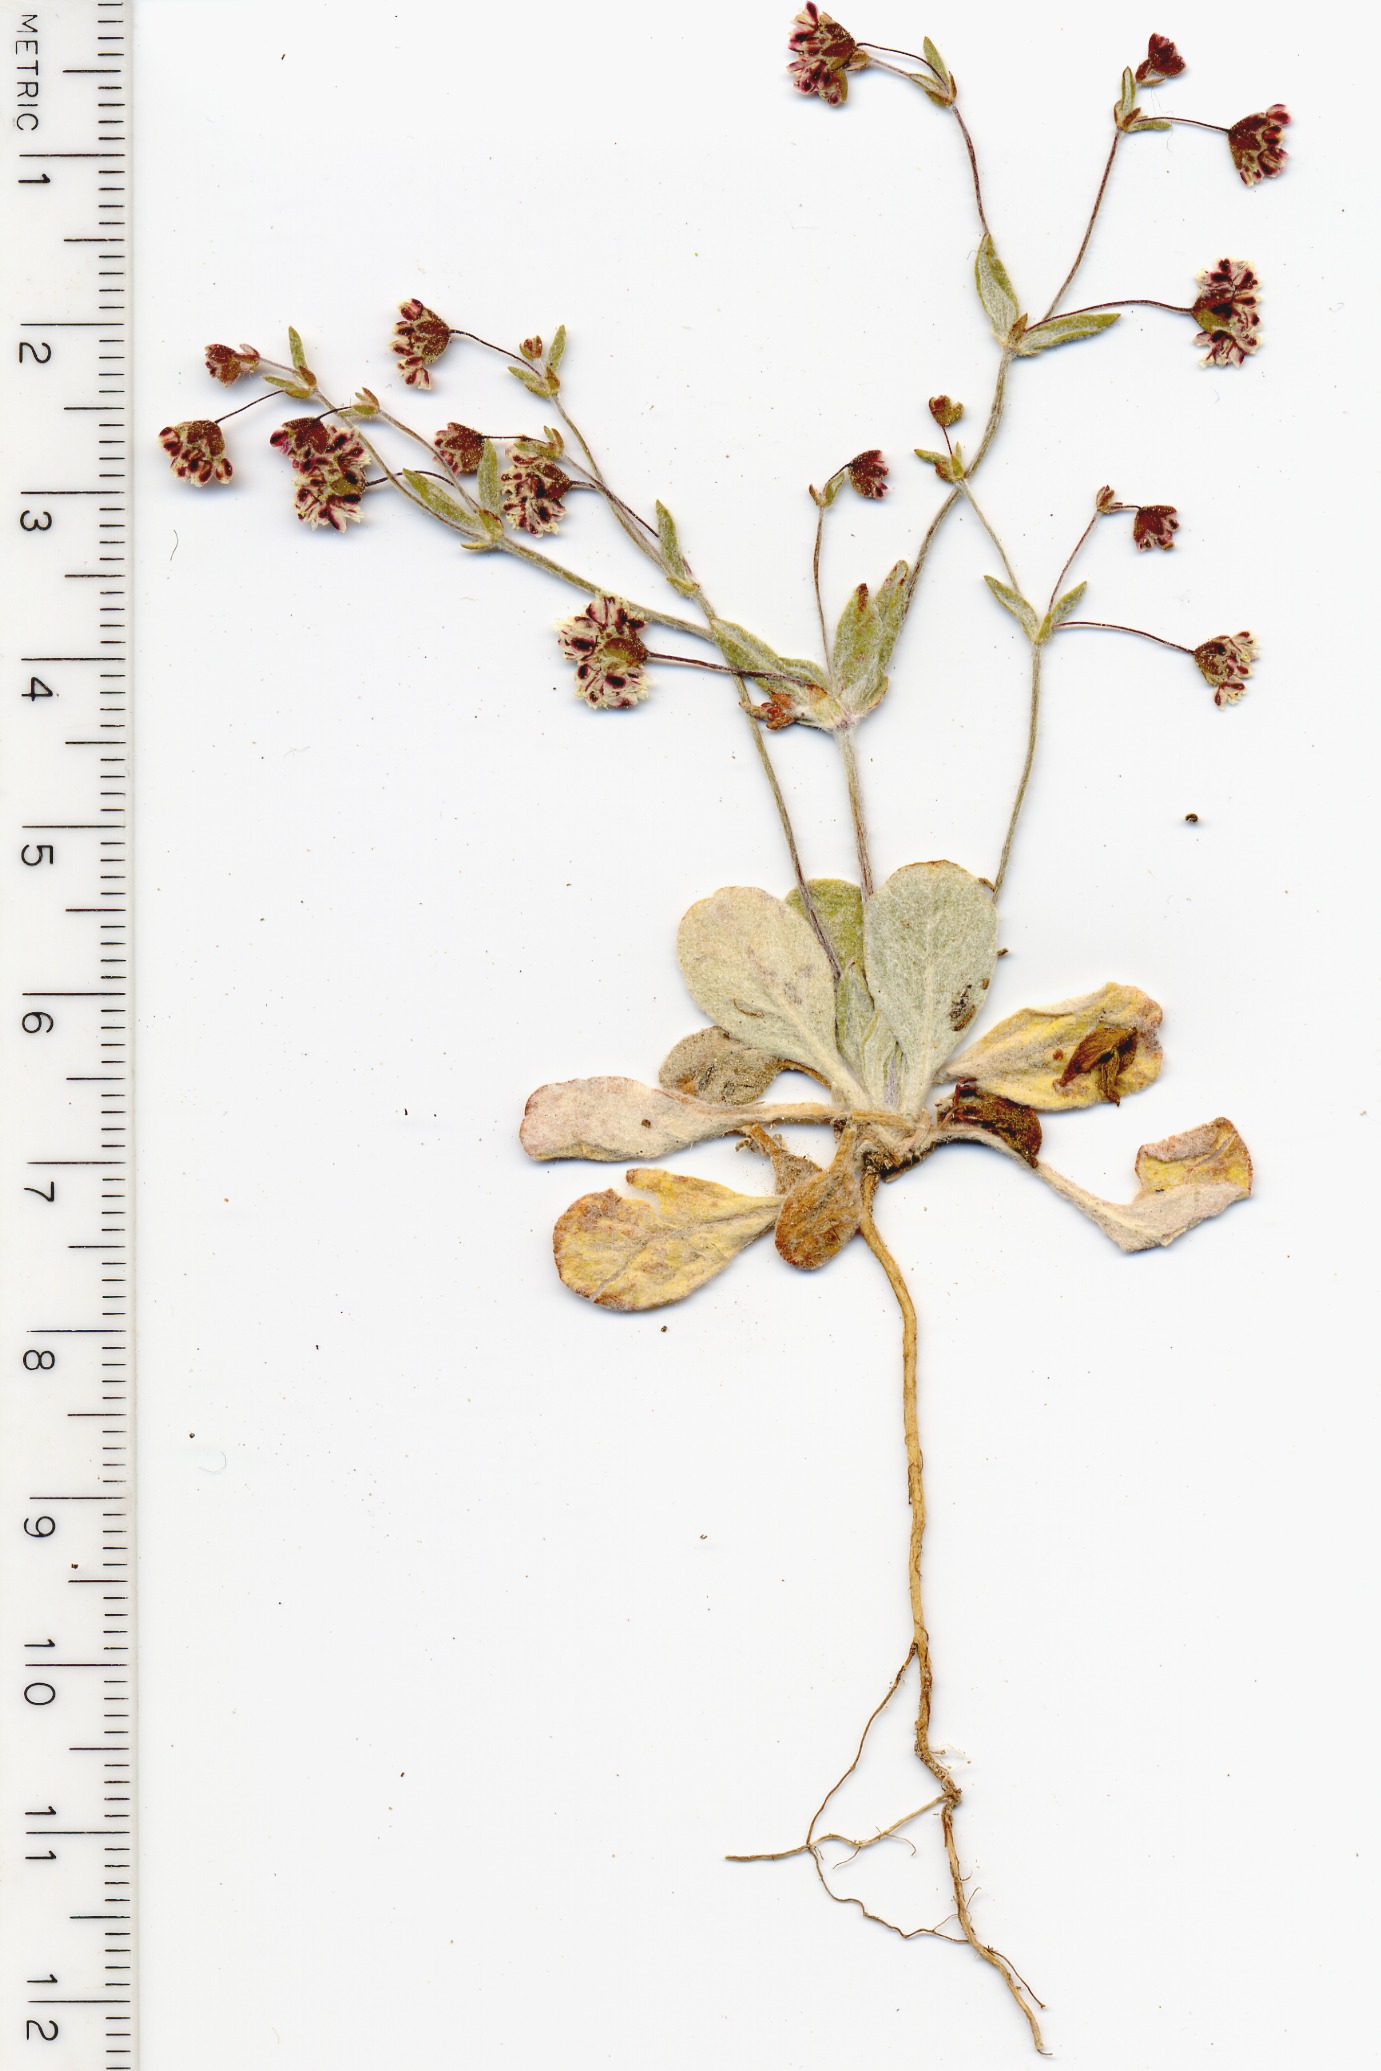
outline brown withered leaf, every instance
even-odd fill
[[[849,1124],[842,1133],[834,1160],[827,1170],[808,1175],[792,1187],[781,1206],[777,1223],[776,1246],[783,1259],[799,1269],[813,1271],[832,1260],[858,1231],[862,1213],[861,1163],[856,1130]]]
[[[528,1099],[519,1138],[528,1155],[540,1161],[567,1158],[613,1161],[644,1155],[658,1157],[731,1132],[735,1126],[726,1109],[650,1087],[626,1077],[597,1077],[545,1084]]]
[[[942,1076],[976,1081],[984,1090],[1041,1110],[1068,1110],[1120,1099],[1151,1084],[1159,1075],[1163,1059],[1157,1035],[1162,1018],[1161,1007],[1138,988],[1110,983],[1091,993],[1047,1007],[1019,1010],[950,1060]]]
[[[788,1067],[786,1061],[752,1049],[717,1026],[697,1030],[676,1044],[664,1060],[658,1074],[660,1086],[714,1105],[731,1106],[750,1104],[760,1099],[769,1086]]]
[[[781,1136],[760,1125],[749,1125],[743,1129],[739,1149],[755,1151],[771,1160],[773,1171],[773,1181],[776,1193],[786,1195],[801,1181],[820,1173],[822,1169],[815,1160],[792,1151]]]
[[[628,1185],[643,1190],[643,1198],[630,1199],[610,1190],[582,1197],[563,1213],[554,1228],[553,1247],[558,1272],[567,1288],[598,1305],[623,1311],[643,1311],[681,1300],[719,1273],[736,1255],[775,1223],[781,1199],[744,1196],[716,1183],[653,1169],[632,1169],[625,1174]]]
[[[1036,1167],[1042,1142],[1042,1129],[1038,1116],[1031,1108],[986,1090],[971,1080],[963,1080],[956,1085],[953,1097],[941,1116],[941,1128],[948,1126],[976,1128],[998,1137],[1029,1165]]]
[[[1130,1252],[1169,1244],[1190,1229],[1251,1194],[1253,1177],[1250,1154],[1232,1122],[1221,1118],[1138,1150],[1135,1170],[1141,1186],[1133,1201],[1124,1205],[1102,1200],[1042,1164],[1038,1169],[1041,1177],[1058,1193],[1078,1207],[1124,1250]]]

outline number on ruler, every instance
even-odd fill
[[[52,689],[41,679],[36,676],[31,676],[29,689],[21,693],[22,697],[31,700],[51,697],[55,695]]]
[[[56,1530],[56,1522],[51,1515],[44,1514],[32,1519],[25,1519],[23,1526],[25,1535],[37,1539],[45,1539],[53,1536]]]
[[[55,1025],[52,1015],[43,1010],[30,1010],[21,1017],[21,1027],[26,1034],[48,1033],[52,1031]]]
[[[52,522],[52,514],[46,510],[37,514],[26,508],[20,515],[20,527],[27,532],[44,532],[51,528]]]
[[[56,2040],[59,2033],[59,2026],[56,2019],[46,2023],[40,2020],[28,2019],[25,2026],[25,2040],[35,2039],[35,2035],[29,2031],[36,2031],[37,2038],[47,2042]]]
[[[29,341],[20,341],[18,348],[18,360],[22,364],[27,354],[31,360],[39,364],[46,364],[52,357],[52,346],[46,341],[33,342]]]
[[[49,1371],[56,1365],[56,1353],[46,1349],[29,1348],[22,1354],[22,1364],[25,1369],[31,1371]]]
[[[51,1206],[55,1202],[56,1182],[50,1182],[49,1186],[45,1189],[34,1186],[26,1186],[23,1190],[39,1197]]]

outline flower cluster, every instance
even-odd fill
[[[1281,142],[1283,129],[1290,121],[1289,112],[1278,102],[1266,111],[1246,116],[1229,129],[1228,140],[1233,161],[1244,184],[1250,187],[1264,179],[1277,176],[1282,172],[1288,155]]]
[[[1163,83],[1170,78],[1179,76],[1186,68],[1186,63],[1172,40],[1153,32],[1149,39],[1147,56],[1135,69],[1135,82],[1140,85],[1153,86]]]
[[[500,477],[503,515],[513,527],[535,535],[555,532],[566,514],[563,499],[572,485],[571,479],[555,460],[540,454],[528,454],[521,450],[533,442],[515,442],[511,464]]]
[[[1209,346],[1203,365],[1240,366],[1259,348],[1258,276],[1248,262],[1225,258],[1196,277],[1202,292],[1190,310],[1199,328],[1194,342]]]
[[[857,494],[866,500],[882,500],[887,494],[888,467],[880,449],[870,449],[857,455],[847,465],[846,471],[851,485]]]
[[[1175,532],[1179,529],[1179,521],[1175,506],[1136,506],[1133,527],[1133,542],[1141,552],[1156,547],[1167,551],[1173,548]]]
[[[456,475],[462,477],[475,475],[482,459],[485,441],[482,433],[464,424],[450,422],[438,432],[433,443],[435,450],[446,466]]]
[[[255,348],[243,344],[238,350],[222,344],[210,344],[205,349],[205,359],[208,372],[224,385],[231,385],[243,376],[254,374],[259,368],[260,355]]]
[[[197,486],[230,481],[234,467],[226,455],[224,437],[217,422],[207,420],[193,420],[166,427],[159,433],[160,443],[170,458],[174,475]]]
[[[847,96],[847,72],[863,68],[868,59],[850,33],[812,0],[808,2],[794,20],[788,46],[792,54],[788,68],[796,90],[807,96],[817,95],[830,106],[842,105]]]
[[[287,421],[270,437],[270,445],[288,457],[299,479],[294,500],[297,517],[311,528],[328,525],[339,532],[362,519],[362,497],[366,482],[367,454],[357,434],[345,427],[330,427],[321,417],[304,417]]]
[[[1243,695],[1252,663],[1258,656],[1258,645],[1249,631],[1241,631],[1236,636],[1220,634],[1193,649],[1193,657],[1203,677],[1214,691],[1214,703],[1220,707],[1238,701]]]
[[[649,652],[640,637],[647,623],[617,597],[605,594],[595,598],[582,612],[558,625],[558,638],[563,657],[575,663],[576,692],[593,710],[627,709],[643,701],[649,693],[643,674]]]
[[[430,368],[442,357],[451,341],[451,326],[415,297],[399,304],[401,320],[393,328],[391,349],[399,359],[399,370],[406,385],[427,389],[431,386]]]

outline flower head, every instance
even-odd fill
[[[199,486],[231,480],[234,468],[225,453],[225,441],[219,425],[209,420],[193,420],[166,427],[159,434],[161,446],[170,457],[173,471],[177,477]]]
[[[950,428],[963,417],[963,404],[944,394],[929,398],[928,408],[933,420],[943,428]]]
[[[642,701],[648,694],[643,667],[649,653],[639,636],[647,624],[615,596],[598,595],[580,614],[557,625],[560,648],[566,659],[575,662],[576,692],[593,709],[626,709]]]
[[[842,104],[847,95],[847,71],[868,62],[852,35],[812,0],[808,2],[794,20],[788,46],[793,55],[789,67],[796,90],[808,96],[816,94],[831,107]]]
[[[511,464],[500,477],[504,515],[514,527],[535,535],[555,532],[565,514],[563,498],[571,486],[571,479],[555,461],[543,458],[524,458],[515,456]]]
[[[1291,119],[1283,104],[1274,104],[1269,110],[1246,116],[1232,126],[1227,135],[1233,161],[1244,184],[1250,187],[1264,179],[1277,176],[1282,172],[1288,155],[1281,142],[1283,129]]]
[[[1121,511],[1125,507],[1117,500],[1115,492],[1111,485],[1104,484],[1098,491],[1095,500],[1095,510],[1098,515],[1105,515]]]
[[[1245,358],[1259,348],[1258,277],[1247,262],[1225,258],[1197,276],[1201,292],[1191,311],[1200,328],[1194,342],[1209,346],[1203,365],[1243,365]]]
[[[447,466],[458,476],[467,476],[476,474],[483,455],[484,434],[462,424],[451,421],[437,434],[434,443],[437,452]]]
[[[1169,550],[1174,546],[1174,535],[1180,525],[1175,508],[1170,506],[1141,506],[1136,509],[1133,527],[1133,540],[1138,549],[1144,551],[1154,547]]]
[[[851,485],[860,496],[868,500],[882,500],[887,492],[888,467],[879,449],[870,449],[857,455],[847,465],[846,471]]]
[[[1205,680],[1214,691],[1214,702],[1220,706],[1237,701],[1243,695],[1252,662],[1258,658],[1258,648],[1250,632],[1242,631],[1235,636],[1227,635],[1216,636],[1193,649],[1194,659]]]
[[[208,372],[224,385],[231,385],[244,375],[252,375],[258,368],[260,356],[255,348],[243,344],[238,350],[222,344],[210,344],[205,349],[205,359]]]
[[[450,343],[451,327],[418,299],[412,298],[400,304],[401,321],[394,325],[391,350],[399,357],[402,377],[407,385],[427,388],[431,386],[430,368],[441,358]]]
[[[293,498],[297,517],[313,529],[326,524],[339,532],[362,519],[362,497],[366,479],[367,457],[363,444],[350,428],[330,425],[318,416],[290,420],[271,435],[270,444],[289,458],[300,479]]]
[[[1137,67],[1134,75],[1137,84],[1154,86],[1183,73],[1187,65],[1172,40],[1153,32],[1149,39],[1147,56]]]

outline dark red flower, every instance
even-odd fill
[[[208,372],[224,385],[231,385],[242,376],[253,374],[257,369],[260,357],[256,349],[244,344],[237,350],[221,344],[210,344],[205,349],[205,359]]]
[[[1144,551],[1153,547],[1169,550],[1173,547],[1175,533],[1180,525],[1175,507],[1165,506],[1141,506],[1136,509],[1133,527],[1133,539],[1137,548]]]
[[[934,421],[943,428],[950,428],[963,417],[963,405],[946,395],[939,395],[929,399],[928,405],[929,411]]]
[[[1214,701],[1219,707],[1238,700],[1243,695],[1251,664],[1258,656],[1257,644],[1249,632],[1243,631],[1235,636],[1217,636],[1201,644],[1193,650],[1195,662],[1204,678],[1214,691]]]
[[[451,327],[418,299],[412,298],[400,304],[401,321],[394,325],[391,349],[399,357],[402,376],[407,385],[429,388],[431,384],[430,368],[441,358],[450,343]]]
[[[1179,76],[1186,68],[1186,63],[1171,40],[1154,32],[1149,39],[1147,56],[1136,68],[1135,79],[1138,84],[1152,86],[1159,84],[1170,78]]]
[[[796,90],[806,95],[816,94],[830,106],[840,105],[847,97],[847,71],[867,62],[851,34],[813,1],[809,1],[794,19],[788,45],[792,55],[789,67]]]
[[[503,495],[503,512],[510,524],[531,534],[554,533],[565,514],[563,498],[571,486],[571,479],[553,460],[516,458],[500,478]]]
[[[594,709],[626,709],[642,701],[648,694],[643,671],[649,653],[639,636],[647,624],[616,597],[601,594],[578,615],[557,625],[558,638],[564,657],[575,662],[576,693]]]
[[[437,452],[448,467],[458,476],[470,476],[477,472],[483,454],[484,434],[462,424],[453,422],[447,424],[436,436],[434,443]]]
[[[1118,501],[1111,485],[1103,485],[1097,493],[1095,500],[1095,510],[1097,514],[1110,514],[1120,511],[1125,507]]]
[[[198,486],[229,481],[234,473],[232,463],[226,455],[224,438],[218,424],[209,420],[193,420],[166,427],[159,434],[161,444],[170,457],[173,471],[177,477]]]
[[[870,449],[857,455],[847,465],[846,471],[851,485],[860,496],[868,500],[882,500],[887,492],[888,467],[879,449]]]
[[[1274,104],[1270,109],[1244,117],[1228,131],[1228,141],[1234,163],[1244,184],[1249,186],[1282,173],[1288,156],[1281,143],[1283,129],[1290,121],[1289,113],[1282,104]]]
[[[1248,355],[1259,350],[1258,276],[1247,262],[1225,258],[1197,276],[1201,292],[1191,311],[1200,328],[1195,342],[1209,346],[1203,365],[1242,365]]]

